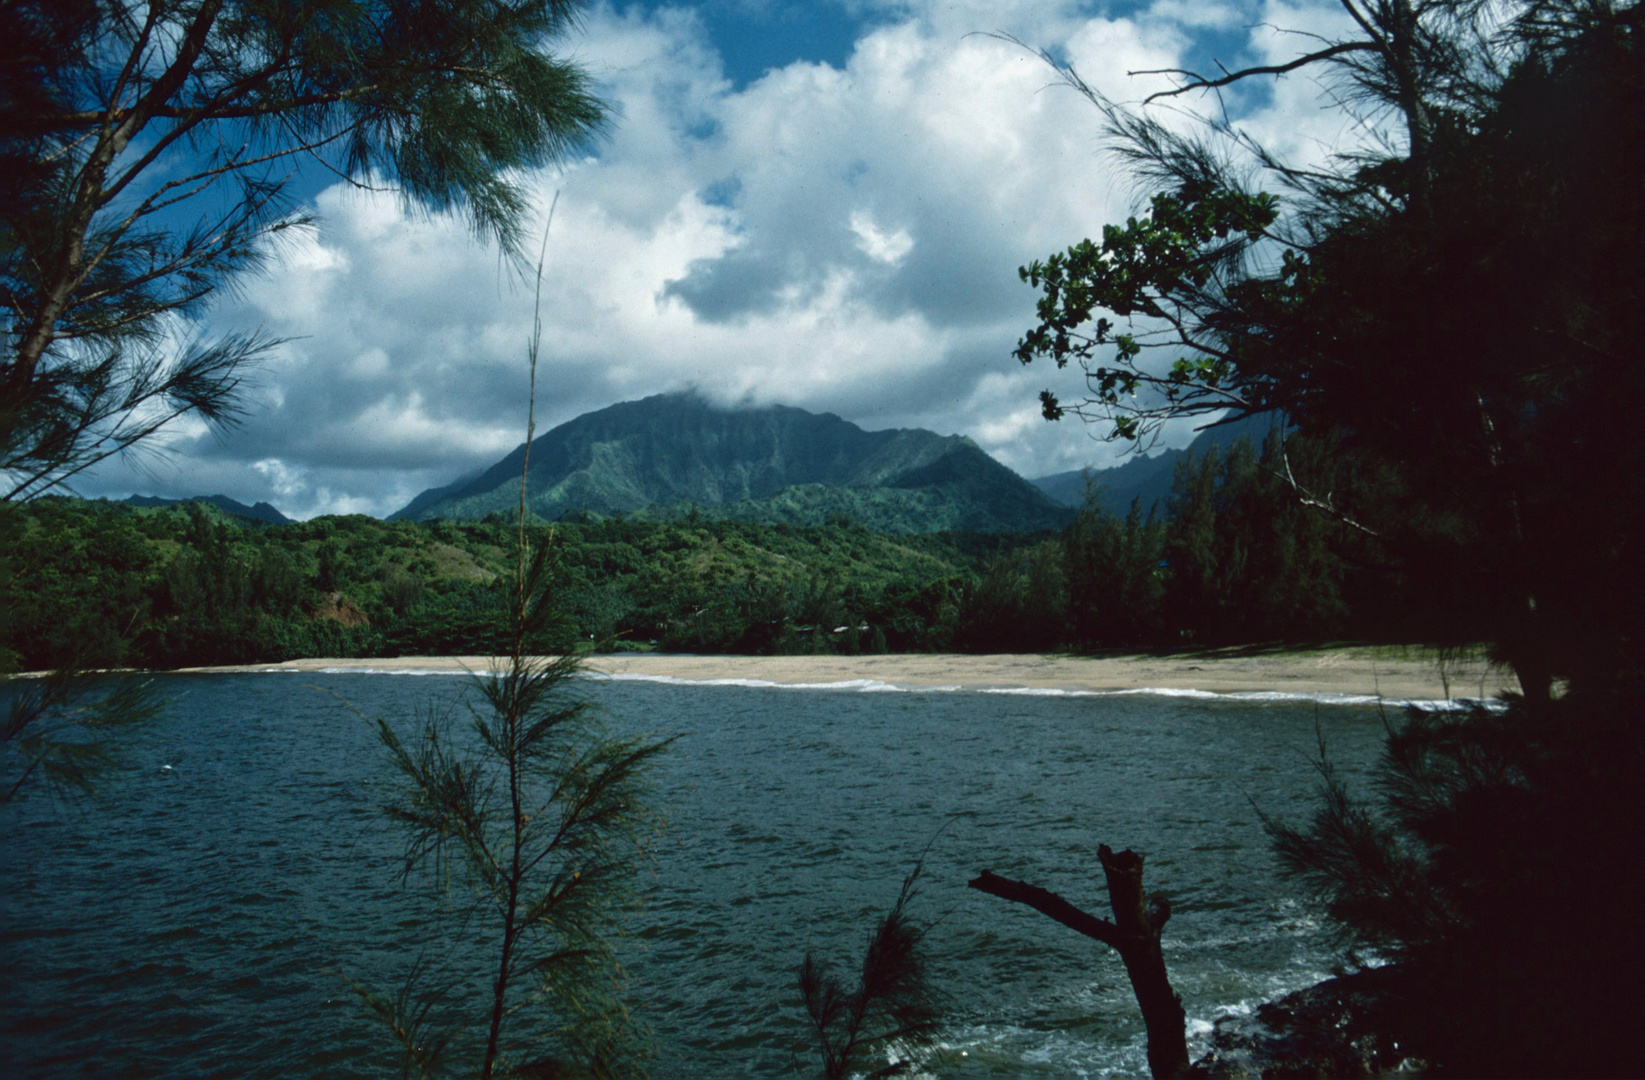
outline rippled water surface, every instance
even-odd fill
[[[1350,778],[1379,751],[1384,726],[1374,708],[1172,698],[799,689],[596,681],[586,684],[618,728],[684,733],[658,768],[657,798],[670,824],[643,879],[649,899],[625,943],[634,1001],[656,1037],[656,1077],[770,1076],[810,1067],[793,979],[806,947],[843,960],[855,951],[933,835],[916,916],[935,924],[926,941],[950,1004],[943,1042],[927,1071],[944,1077],[1095,1076],[1143,1072],[1142,1025],[1119,962],[1103,948],[1028,910],[964,888],[981,868],[1032,881],[1105,914],[1097,843],[1144,852],[1149,886],[1173,897],[1166,956],[1197,1033],[1219,1014],[1316,981],[1335,961],[1331,937],[1293,887],[1276,878],[1256,810],[1296,820],[1311,809],[1316,726]],[[371,729],[338,699],[411,725],[466,692],[463,678],[370,674],[165,676],[168,716],[130,741],[123,768],[94,801],[62,804],[36,797],[5,818],[0,907],[0,1075],[331,1077],[383,1076],[396,1062],[387,1039],[340,976],[392,991],[413,963],[478,978],[485,928],[400,880],[400,841],[377,809],[392,778]]]

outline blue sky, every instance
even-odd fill
[[[1133,102],[1166,83],[1128,70],[1289,59],[1312,42],[1336,29],[1335,5],[1305,0],[1160,0],[1118,6],[1067,0],[707,0],[703,4],[591,4],[578,34],[558,47],[585,67],[616,112],[611,135],[586,155],[526,177],[540,213],[559,192],[544,293],[545,338],[538,405],[539,431],[589,410],[658,392],[691,388],[725,405],[778,403],[836,413],[867,428],[919,427],[967,435],[1027,477],[1112,461],[1120,451],[1072,420],[1049,425],[1038,417],[1038,390],[1078,391],[1073,375],[1016,364],[1009,351],[1033,320],[1034,298],[1015,270],[1132,213],[1147,194],[1102,154],[1095,112],[1030,52],[988,34],[1005,32],[1069,62],[1110,97]],[[253,379],[244,423],[225,432],[183,423],[152,451],[108,466],[78,485],[89,496],[224,494],[305,517],[328,512],[391,513],[419,491],[491,464],[522,439],[531,293],[459,219],[408,214],[393,194],[360,193],[309,175],[300,192],[320,220],[316,231],[282,248],[273,267],[211,311],[204,332],[259,327],[287,341]],[[1225,108],[1241,127],[1294,159],[1316,159],[1363,136],[1310,78],[1294,77],[1215,100],[1173,104],[1169,122],[1193,124],[1185,109]],[[1192,436],[1186,425],[1168,435],[1179,446]]]
[[[704,29],[720,55],[726,76],[736,88],[743,88],[769,71],[800,61],[844,67],[860,34],[879,21],[867,7],[822,0],[801,3],[796,0],[712,0],[693,6]],[[650,12],[671,5],[647,3],[630,6]]]

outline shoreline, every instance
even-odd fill
[[[1512,671],[1475,659],[1448,662],[1443,670],[1433,658],[1375,656],[1363,648],[1268,654],[1212,653],[1172,656],[1132,654],[1093,657],[1025,654],[913,654],[846,656],[743,656],[648,653],[591,655],[585,668],[592,673],[623,678],[662,679],[708,684],[734,680],[807,687],[870,682],[898,688],[1105,693],[1152,691],[1222,694],[1338,695],[1420,701],[1454,698],[1494,698],[1519,687]],[[492,667],[492,658],[479,656],[357,658],[311,658],[280,663],[178,669],[178,673],[334,672],[439,673],[484,672]]]

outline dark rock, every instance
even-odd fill
[[[1207,1077],[1330,1078],[1376,1077],[1394,1073],[1421,1074],[1425,1064],[1402,1051],[1391,1020],[1399,993],[1399,972],[1391,967],[1366,970],[1328,980],[1259,1007],[1251,1017],[1225,1017],[1217,1022],[1209,1051],[1194,1064],[1194,1074]]]

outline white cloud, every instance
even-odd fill
[[[303,496],[306,488],[299,471],[286,466],[284,462],[276,458],[269,458],[253,462],[251,467],[266,480],[273,494],[279,498],[286,499]]]
[[[904,228],[888,231],[880,229],[865,211],[852,211],[848,226],[856,237],[858,249],[875,261],[892,266],[901,263],[914,246],[914,240]]]
[[[1178,66],[1196,28],[1232,26],[1234,8],[1161,0],[1132,19],[1092,16],[1070,1],[930,3],[873,4],[882,20],[859,40],[845,68],[796,62],[735,90],[700,22],[690,11],[594,8],[575,52],[620,111],[615,129],[596,155],[530,179],[542,212],[560,191],[543,291],[545,334],[539,383],[538,430],[616,401],[691,386],[723,402],[782,403],[836,412],[867,427],[915,425],[968,434],[1012,467],[1030,476],[1110,459],[1119,449],[1092,441],[1077,423],[1038,420],[1038,389],[1073,390],[1071,373],[1017,365],[1009,351],[1033,319],[1034,293],[1018,281],[1016,267],[1079,240],[1133,210],[1137,190],[1100,152],[1097,114],[1028,51],[974,31],[1004,31],[1069,59],[1105,94],[1133,101],[1166,82],[1128,77],[1126,71]],[[278,267],[216,316],[223,325],[260,326],[290,339],[263,373],[245,426],[220,437],[187,432],[172,441],[177,468],[162,485],[175,494],[199,494],[205,484],[247,501],[266,497],[293,515],[349,509],[388,513],[421,489],[489,464],[523,437],[532,291],[453,218],[407,215],[396,196],[337,187],[319,196],[320,230],[293,243]],[[1289,85],[1251,121],[1264,136],[1315,146],[1341,117],[1294,122],[1297,98]],[[1316,29],[1326,22],[1271,0],[1265,16]],[[129,472],[114,467],[96,480],[102,491],[136,486]]]

